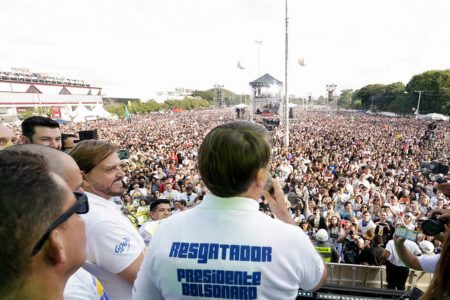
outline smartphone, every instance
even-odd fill
[[[416,231],[411,230],[407,228],[398,226],[395,232],[396,235],[404,238],[415,242],[417,240],[418,232]]]
[[[271,175],[269,174],[268,173],[268,177],[266,182],[265,185],[264,189],[272,195],[274,194],[273,180]]]

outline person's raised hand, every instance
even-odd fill
[[[284,194],[277,180],[271,179],[272,181],[273,193],[269,193],[268,191],[264,190],[264,196],[267,200],[272,213],[279,219],[284,222],[290,224],[294,224],[294,222],[290,215],[286,205]]]

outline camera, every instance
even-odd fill
[[[433,236],[445,231],[445,227],[446,223],[443,221],[436,218],[430,218],[432,219],[425,220],[422,224],[422,230],[424,234],[429,236]]]
[[[420,172],[428,179],[439,184],[447,182],[447,180],[442,176],[429,176],[431,175],[442,174],[446,175],[447,174],[449,170],[449,166],[436,161],[431,161],[433,162],[423,162],[420,167]]]

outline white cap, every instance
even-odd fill
[[[419,245],[421,249],[424,254],[430,254],[434,252],[434,245],[430,241],[424,240],[420,242],[419,241]]]
[[[316,234],[316,239],[319,241],[325,242],[328,241],[328,234],[326,230],[324,229],[320,229]]]

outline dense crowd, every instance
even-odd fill
[[[346,112],[297,111],[291,121],[289,148],[284,145],[284,128],[270,126],[272,149],[268,171],[284,192],[286,209],[294,222],[306,233],[327,262],[338,262],[354,264],[388,265],[388,288],[403,289],[408,270],[397,256],[398,240],[394,247],[394,233],[399,226],[418,233],[416,238],[404,244],[413,255],[431,256],[441,253],[442,239],[424,234],[422,224],[437,210],[449,209],[448,196],[437,189],[437,178],[423,169],[424,162],[435,161],[448,166],[447,140],[448,123],[438,123],[410,118],[393,118]],[[54,138],[33,141],[33,133],[22,132],[19,127],[11,127],[18,138],[2,132],[5,145],[18,141],[38,143],[68,152],[79,163],[87,153],[79,154],[83,150],[71,151],[78,143],[78,131],[97,130],[99,139],[118,146],[124,156],[118,165],[120,174],[116,178],[124,192],[105,194],[104,198],[114,194],[113,200],[136,228],[148,246],[162,219],[197,206],[209,192],[199,173],[198,162],[199,148],[206,134],[214,127],[234,120],[236,116],[232,110],[180,112],[161,112],[135,116],[127,120],[102,120],[85,123],[70,123],[61,126],[62,138],[56,128]],[[276,213],[272,212],[268,200],[260,196],[259,211],[276,218]],[[401,283],[389,275],[403,273]]]
[[[351,247],[358,253],[373,245],[375,236],[380,235],[384,245],[391,239],[396,225],[402,224],[411,229],[420,230],[421,223],[433,208],[448,208],[448,200],[443,193],[436,191],[435,184],[418,170],[422,162],[436,160],[446,164],[445,133],[449,126],[441,121],[430,137],[429,130],[430,121],[421,121],[410,118],[392,118],[350,113],[298,111],[295,119],[291,120],[290,145],[287,150],[284,146],[284,133],[282,125],[271,132],[273,145],[270,172],[280,183],[286,195],[287,204],[299,226],[313,239],[319,229],[324,228],[338,248],[345,252],[350,251],[347,246],[349,238],[356,240],[358,247]],[[99,139],[106,140],[129,150],[130,156],[122,161],[122,168],[126,175],[124,179],[126,190],[120,201],[138,226],[148,221],[149,203],[156,199],[167,199],[178,208],[180,199],[182,209],[191,207],[202,198],[207,191],[198,172],[196,158],[199,145],[207,132],[218,124],[233,120],[235,116],[232,110],[215,110],[213,111],[173,113],[155,113],[133,117],[132,122],[104,120],[85,123],[61,125],[62,133],[76,133],[82,130],[98,130]],[[427,250],[439,251],[439,244],[429,237],[421,236],[419,240],[430,240],[434,247],[427,243]],[[270,215],[269,206],[261,198],[260,209]],[[347,255],[341,255],[345,262],[358,262]],[[21,130],[17,127],[14,131],[19,135]]]
[[[379,265],[383,263],[381,255],[383,247],[390,241],[398,224],[420,232],[422,223],[434,208],[449,208],[448,198],[436,189],[436,185],[419,171],[422,162],[436,160],[446,164],[447,151],[444,141],[448,124],[440,122],[434,130],[430,130],[431,121],[421,121],[410,118],[391,118],[342,112],[326,112],[298,111],[291,122],[290,147],[285,149],[283,126],[271,132],[273,145],[270,172],[283,188],[292,217],[313,241],[319,229],[325,229],[339,254],[339,261],[349,263],[365,263]],[[132,122],[103,120],[86,123],[62,125],[62,133],[76,133],[81,130],[98,129],[99,137],[129,150],[130,156],[122,161],[122,168],[125,173],[124,183],[126,190],[120,199],[116,199],[137,227],[151,220],[150,203],[158,199],[169,199],[174,213],[188,209],[200,202],[207,191],[198,172],[196,158],[199,145],[207,132],[218,124],[233,120],[235,116],[232,110],[173,113],[157,113],[133,117]],[[440,251],[440,243],[432,238],[419,233],[418,244],[424,254],[431,255]],[[269,207],[263,197],[260,204],[260,211],[271,214]]]

